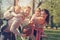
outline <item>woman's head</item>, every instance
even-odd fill
[[[50,15],[48,10],[47,9],[43,9],[42,11],[41,9],[41,16],[43,16],[44,17],[46,22],[49,23],[49,17]]]

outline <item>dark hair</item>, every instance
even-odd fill
[[[25,34],[27,34],[27,36],[31,34],[32,32],[32,28],[29,26],[24,26],[22,29],[22,33]],[[26,31],[24,31],[25,28]]]
[[[50,14],[48,10],[46,9],[41,10],[46,12],[45,13],[47,14],[46,20],[45,20],[48,25],[49,23],[49,18]]]

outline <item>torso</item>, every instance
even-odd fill
[[[40,19],[40,15],[36,16],[35,17],[33,21],[34,21],[35,27],[36,29],[41,28],[43,28],[45,25],[45,20],[41,19],[43,20]]]

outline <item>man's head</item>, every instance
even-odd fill
[[[24,11],[25,12],[25,16],[28,16],[31,10],[31,7],[29,6],[27,6]]]

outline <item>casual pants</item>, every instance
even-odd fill
[[[1,36],[2,40],[16,40],[15,37],[15,35],[11,32],[1,32]]]

